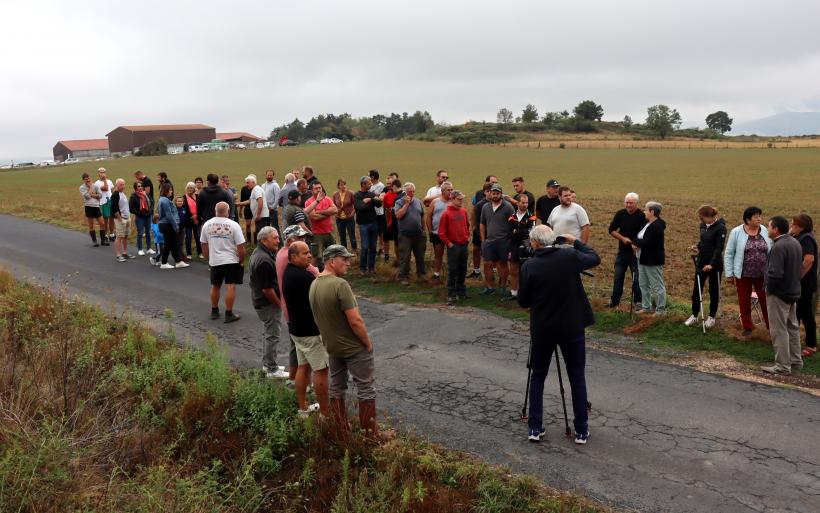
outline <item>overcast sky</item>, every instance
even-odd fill
[[[685,126],[703,126],[706,114],[722,108],[738,122],[786,111],[820,111],[820,1],[610,1],[355,1],[219,2],[6,1],[0,2],[3,42],[0,48],[0,161],[51,158],[51,148],[60,139],[100,138],[120,124],[206,123],[221,131],[248,131],[263,137],[276,125],[326,112],[348,112],[355,116],[428,109],[436,121],[494,120],[499,107],[507,107],[517,113],[529,102],[541,112],[570,109],[581,100],[593,99],[605,107],[604,119],[619,120],[626,114],[643,121],[647,106],[662,102],[681,111]]]

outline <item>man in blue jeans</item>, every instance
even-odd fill
[[[553,245],[557,236],[548,225],[538,225],[530,231],[530,242],[535,254],[522,264],[520,275],[520,286],[517,299],[521,307],[530,308],[531,351],[530,356],[531,378],[529,392],[529,441],[538,443],[545,432],[543,425],[543,390],[553,352],[560,346],[570,384],[574,416],[575,440],[576,444],[586,444],[589,436],[585,371],[585,328],[594,323],[594,316],[581,281],[581,272],[599,265],[600,258],[595,251],[570,234],[561,235],[571,247]]]
[[[356,214],[356,221],[359,226],[361,242],[361,251],[359,259],[359,267],[362,274],[375,272],[375,264],[377,251],[378,231],[376,208],[382,206],[382,202],[375,193],[369,191],[372,184],[370,176],[361,176],[360,181],[360,190],[354,196],[354,206]]]

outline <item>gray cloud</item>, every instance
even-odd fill
[[[204,122],[223,130],[248,130],[264,136],[274,125],[323,112],[349,112],[355,115],[427,109],[436,119],[455,123],[470,119],[493,119],[500,106],[516,111],[533,102],[541,111],[569,109],[580,100],[591,98],[605,105],[605,119],[644,118],[646,106],[663,102],[680,110],[687,126],[700,125],[708,112],[724,108],[738,121],[790,110],[820,110],[820,43],[814,26],[820,17],[820,3],[805,1],[652,2],[648,1],[369,2],[350,0],[343,2],[279,2],[234,5],[208,2],[18,2],[0,6],[6,44],[0,48],[4,71],[0,77],[0,160],[47,157],[57,139],[101,137],[118,124]]]

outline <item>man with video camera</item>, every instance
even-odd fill
[[[534,251],[533,256],[523,263],[520,272],[520,287],[517,300],[521,307],[530,309],[530,323],[531,339],[529,364],[532,373],[529,388],[529,441],[538,442],[545,433],[543,426],[543,390],[552,356],[560,346],[570,384],[574,415],[575,443],[586,444],[589,435],[586,386],[585,377],[585,328],[594,323],[594,316],[581,280],[581,272],[600,265],[600,257],[594,250],[569,233],[557,237],[549,226],[539,224],[530,231],[530,244]]]

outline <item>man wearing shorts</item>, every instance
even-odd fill
[[[324,251],[325,270],[312,282],[309,293],[309,303],[329,356],[330,378],[330,406],[338,438],[345,438],[348,430],[345,405],[348,379],[349,374],[356,385],[360,424],[368,436],[378,437],[378,428],[376,419],[373,346],[350,285],[343,277],[347,273],[350,263],[349,259],[354,255],[341,245],[332,245]]]
[[[92,183],[88,173],[82,173],[82,179],[83,183],[79,186],[79,191],[83,198],[85,215],[87,222],[90,236],[94,247],[98,247],[101,244],[97,242],[96,234],[94,230],[94,222],[96,219],[99,228],[101,243],[104,246],[109,245],[106,236],[106,232],[104,222],[100,208],[100,202],[101,192],[98,186]]]
[[[98,168],[98,179],[94,184],[99,187],[101,193],[100,202],[100,207],[109,240],[115,240],[115,233],[114,219],[111,213],[111,205],[110,200],[114,190],[114,185],[111,180],[107,179],[107,170],[103,167]]]
[[[288,328],[296,350],[298,365],[295,382],[295,387],[300,417],[306,417],[318,407],[321,414],[326,417],[330,415],[328,388],[328,355],[313,316],[309,298],[310,287],[316,277],[307,269],[312,259],[309,246],[305,242],[295,241],[288,248],[288,264],[284,272],[282,286],[283,294],[287,294],[290,307]],[[318,400],[318,405],[308,405],[306,395],[307,386],[311,379],[311,373],[314,390]]]
[[[208,258],[210,269],[210,281],[211,319],[218,319],[220,315],[219,308],[220,290],[223,282],[226,286],[225,307],[225,324],[239,320],[240,317],[232,312],[236,294],[235,285],[242,284],[244,271],[242,265],[245,258],[245,241],[241,228],[238,223],[228,218],[231,209],[227,202],[221,201],[215,207],[216,216],[206,221],[202,228],[200,239],[205,257]]]
[[[125,188],[125,183],[124,179],[117,179],[115,189],[110,200],[111,206],[111,215],[114,220],[115,232],[116,236],[115,241],[115,246],[116,258],[118,262],[124,262],[128,259],[132,259],[136,257],[127,253],[127,244],[130,231],[130,214],[129,199],[124,192]]]
[[[492,184],[490,191],[490,199],[482,208],[480,220],[480,235],[482,243],[482,255],[484,262],[484,271],[486,287],[482,290],[481,295],[490,295],[495,293],[492,270],[493,266],[497,267],[499,282],[499,292],[502,298],[506,295],[505,286],[509,270],[507,264],[509,248],[509,237],[511,233],[511,227],[507,220],[515,213],[511,204],[502,198],[502,187],[498,184]]]

